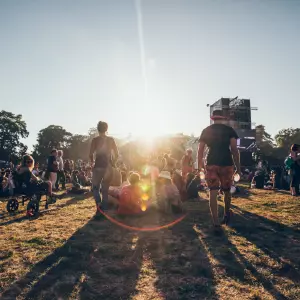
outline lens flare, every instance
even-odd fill
[[[150,188],[148,185],[144,184],[142,185],[141,186],[141,190],[144,192],[148,192]]]
[[[149,195],[145,193],[141,196],[141,199],[144,201],[148,201],[149,199]]]
[[[141,207],[141,209],[143,212],[146,211],[147,207],[145,204],[142,204]]]
[[[177,224],[183,220],[187,215],[186,213],[174,221],[170,223],[161,226],[151,227],[143,227],[143,228],[131,226],[125,224],[111,217],[101,210],[99,206],[97,206],[98,211],[107,219],[113,223],[126,229],[136,231],[150,232],[157,231],[164,229],[169,228]]]

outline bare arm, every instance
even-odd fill
[[[230,146],[231,152],[236,169],[236,170],[239,174],[241,172],[240,165],[240,155],[239,151],[237,147],[237,139],[235,138],[231,138],[230,141]]]
[[[184,164],[185,155],[184,155],[181,160],[180,162],[181,164],[181,168]]]
[[[89,157],[91,165],[95,164],[94,163],[94,153],[96,149],[95,150],[96,145],[95,140],[94,138],[91,143]]]
[[[31,172],[31,179],[34,181],[39,181],[40,179]]]
[[[117,160],[119,157],[119,151],[114,139],[112,139],[112,149],[114,153],[115,162],[116,160],[117,162]]]
[[[198,169],[200,170],[204,168],[204,160],[203,158],[204,154],[205,144],[204,142],[200,142],[198,148]]]

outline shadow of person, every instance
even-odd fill
[[[217,295],[215,294],[214,279],[209,259],[205,250],[200,242],[196,233],[193,229],[194,222],[192,214],[188,214],[186,218],[179,223],[172,227],[155,232],[145,233],[140,233],[139,237],[139,241],[152,265],[155,272],[153,282],[157,294],[164,299],[217,299]],[[161,225],[174,221],[174,216],[158,215],[157,216]]]
[[[18,298],[33,299],[68,299],[68,297],[87,299],[128,299],[135,291],[136,281],[139,275],[141,258],[139,249],[134,246],[137,236],[135,232],[128,231],[111,223],[107,219],[99,220],[93,218],[86,225],[74,233],[66,243],[33,267],[32,270],[16,282],[3,292],[1,299],[14,299]]]
[[[264,253],[281,265],[280,269],[274,268],[273,273],[288,278],[296,284],[300,284],[300,274],[298,268],[300,261],[299,253],[300,249],[300,235],[299,230],[287,226],[281,223],[273,221],[264,217],[251,213],[236,206],[232,205],[234,213],[234,219],[231,226],[236,232],[238,234],[244,237]]]
[[[276,299],[287,299],[274,285],[271,279],[267,278],[262,274],[258,272],[256,267],[242,254],[232,241],[232,239],[225,230],[222,229],[219,234],[215,234],[209,223],[211,221],[200,214],[194,217],[196,222],[195,230],[198,234],[203,246],[209,254],[209,255],[214,262],[215,277],[219,284],[223,281],[233,280],[249,286],[253,286],[253,278],[263,286],[266,291]],[[202,211],[210,214],[208,202],[202,204],[207,207]],[[223,206],[219,206],[220,215],[223,215]],[[226,292],[225,286],[222,291]],[[233,222],[237,221],[235,217]],[[234,235],[233,239],[237,237]]]
[[[45,209],[43,204],[45,203],[44,200],[40,203],[40,208],[38,214],[33,218],[30,220],[37,219],[43,215],[45,215],[61,209],[67,206],[75,204],[79,202],[87,199],[85,195],[80,195],[78,196],[74,196],[69,199],[65,202],[61,203],[59,199],[55,204],[51,204],[48,209]],[[10,214],[7,212],[4,213],[4,217],[0,218],[0,220],[2,219],[6,221],[0,222],[0,226],[10,225],[11,224],[21,222],[28,219],[28,217],[25,210],[21,212],[19,211],[14,214]],[[25,203],[25,207],[26,209],[26,205],[29,203]]]

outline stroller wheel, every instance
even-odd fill
[[[7,208],[6,206],[8,212],[11,213],[12,213],[18,210],[19,204],[18,200],[14,198],[15,199],[10,199],[7,204]]]
[[[32,200],[28,203],[27,208],[27,216],[30,217],[34,217],[38,214],[39,210],[39,202],[37,201]]]

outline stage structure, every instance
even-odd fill
[[[211,105],[206,105],[210,107],[210,116],[212,115],[213,111],[217,110],[221,111],[222,116],[227,117],[228,121],[227,120],[228,125],[234,128],[237,133],[239,137],[238,144],[241,155],[241,161],[243,165],[249,165],[252,160],[252,153],[256,147],[256,130],[251,128],[253,126],[251,112],[259,109],[256,107],[251,107],[250,99],[240,99],[237,97],[233,98],[222,98],[217,101]]]

